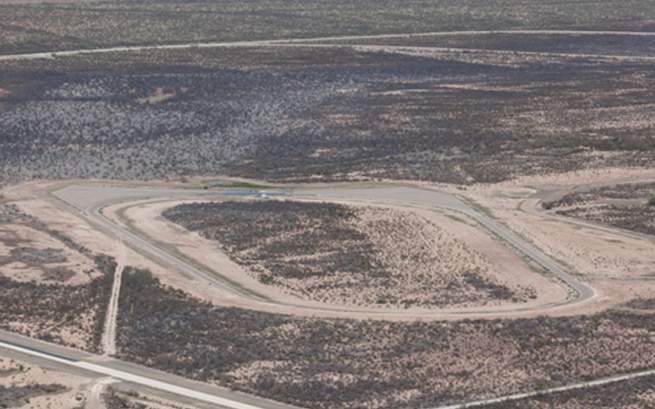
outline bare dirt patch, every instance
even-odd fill
[[[54,370],[14,359],[0,357],[0,407],[7,408],[34,409],[65,409],[78,408],[101,409],[190,409],[190,406],[151,395],[130,390],[120,390],[111,385],[117,381],[111,378],[98,378],[92,379],[81,376]]]
[[[643,283],[644,287],[649,289],[655,263],[655,241],[643,236],[631,235],[617,229],[578,221],[572,219],[545,214],[538,210],[539,196],[534,196],[540,191],[552,192],[584,187],[592,188],[623,183],[647,183],[655,179],[655,170],[610,168],[602,171],[596,170],[575,171],[560,175],[530,176],[494,185],[468,187],[464,194],[487,210],[496,218],[527,241],[561,264],[569,272],[580,275],[580,279],[594,280],[589,282],[599,294],[590,304],[576,308],[581,312],[597,311],[633,299],[642,293],[639,283]]]
[[[82,215],[58,200],[48,196],[50,190],[60,186],[62,182],[52,181],[38,181],[36,182],[29,182],[9,187],[4,190],[6,197],[12,200],[12,204],[18,207],[21,212],[27,215],[32,219],[36,219],[42,222],[45,227],[51,231],[61,232],[64,236],[69,238],[71,243],[82,243],[95,253],[108,254],[115,258],[119,256],[116,242],[81,219]]]
[[[83,401],[76,399],[79,397],[78,393],[83,387],[87,380],[83,378],[65,373],[51,371],[17,360],[0,357],[0,406],[4,408],[22,408],[26,409],[37,408],[47,408],[58,409],[79,407]]]
[[[94,262],[88,256],[72,250],[59,240],[42,231],[22,224],[6,223],[0,225],[0,268],[0,274],[19,282],[40,281],[61,283],[67,285],[77,285],[86,284],[99,275]]]
[[[155,91],[150,95],[141,98],[137,98],[136,101],[139,103],[148,103],[153,104],[165,101],[172,98],[176,96],[176,92],[173,90],[166,90],[162,87],[156,87]]]
[[[523,303],[538,297],[535,285],[524,277],[533,275],[523,262],[500,245],[487,237],[470,222],[453,214],[444,215],[421,210],[405,211],[396,208],[360,207],[358,211],[357,228],[369,237],[381,262],[397,275],[398,285],[392,286],[398,293],[390,292],[389,298],[405,297],[403,304],[410,304],[447,306],[461,304],[469,306],[502,304],[508,301]],[[548,287],[548,283],[544,282],[538,287]]]

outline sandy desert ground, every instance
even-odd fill
[[[539,192],[565,191],[573,186],[607,184],[655,180],[655,170],[614,169],[606,173],[578,172],[556,177],[525,178],[512,182],[456,188],[445,185],[421,186],[451,193],[488,215],[558,262],[596,290],[597,295],[585,303],[543,309],[566,300],[567,292],[562,284],[536,272],[525,260],[462,215],[424,206],[343,199],[339,201],[362,211],[361,228],[366,229],[388,214],[403,216],[394,220],[406,220],[408,224],[426,223],[428,227],[413,226],[410,231],[419,231],[425,240],[424,249],[435,248],[431,256],[446,257],[438,247],[460,248],[477,255],[473,258],[451,257],[445,265],[449,269],[470,268],[472,260],[483,265],[494,278],[520,288],[535,288],[536,298],[521,304],[495,303],[440,309],[399,309],[325,303],[299,298],[280,288],[262,284],[242,266],[231,260],[221,249],[219,244],[170,222],[161,215],[162,211],[180,203],[198,201],[191,197],[137,199],[105,208],[101,213],[109,219],[124,224],[168,251],[196,264],[215,270],[246,288],[270,298],[274,303],[256,302],[249,299],[227,294],[164,266],[136,251],[96,224],[81,211],[52,196],[51,192],[65,185],[55,181],[32,182],[7,188],[3,191],[6,201],[48,226],[49,230],[62,232],[74,242],[81,243],[94,254],[107,254],[120,259],[124,265],[150,269],[161,282],[219,306],[233,306],[273,312],[310,316],[370,318],[400,321],[459,319],[463,317],[527,317],[541,315],[576,315],[601,311],[634,299],[651,297],[654,290],[655,238],[544,213],[539,204]],[[93,273],[84,273],[94,267],[92,261],[44,232],[22,223],[4,223],[0,228],[4,233],[0,248],[0,256],[12,256],[21,246],[52,254],[65,256],[39,267],[7,263],[0,273],[15,280],[44,280],[43,269],[55,266],[77,272],[60,278],[61,283],[74,285],[87,283]],[[67,389],[61,393],[32,397],[23,407],[78,407],[82,402],[87,407],[106,408],[101,394],[111,382],[51,373],[44,369],[2,358],[0,372],[10,375],[0,378],[1,386],[36,385],[54,379]],[[400,240],[389,231],[376,238],[377,245],[387,252]],[[166,408],[173,404],[145,396],[147,407]],[[389,264],[402,264],[387,253]],[[409,270],[420,270],[426,266],[410,266]],[[127,189],[132,184],[115,183]]]
[[[62,247],[62,243],[51,236],[34,228],[19,224],[2,224],[0,228],[0,258],[1,274],[15,281],[23,282],[36,281],[56,281],[66,285],[78,285],[87,283],[97,275],[93,261],[68,247]],[[10,261],[15,258],[19,258],[23,261]]]
[[[431,225],[426,232],[428,242],[425,247],[431,249],[428,259],[440,259],[445,260],[438,266],[417,263],[407,266],[399,265],[398,260],[393,260],[399,269],[409,275],[445,275],[449,272],[473,267],[475,263],[501,282],[510,283],[513,288],[534,288],[538,295],[535,299],[527,299],[520,308],[530,308],[538,305],[555,304],[566,299],[567,293],[561,286],[532,271],[526,263],[476,227],[464,221],[453,220],[446,215],[425,209],[408,209],[401,206],[385,206],[390,211],[407,213],[403,219],[408,223],[428,220]],[[261,284],[253,274],[230,259],[215,241],[209,240],[172,223],[160,216],[162,210],[184,202],[154,200],[127,207],[119,205],[119,209],[135,228],[162,243],[240,283],[246,287],[279,303],[318,308],[323,304],[300,298],[280,288]],[[397,258],[399,240],[393,241],[392,237],[377,231],[378,236],[376,241],[388,258]],[[334,308],[347,306],[350,311],[369,312],[372,306],[357,306],[358,296],[363,298],[364,294],[352,294],[351,303],[338,303],[337,296],[332,302],[323,303]],[[380,216],[373,208],[363,208],[365,213],[363,224],[372,223]],[[490,302],[488,307],[501,309],[508,306],[509,302]],[[412,308],[405,313],[424,312],[424,308]],[[115,215],[117,209],[107,209],[106,215]],[[376,292],[375,288],[359,289],[364,292]],[[459,307],[452,310],[463,311],[467,307]],[[379,305],[377,309],[390,309]],[[396,244],[396,252],[391,248]],[[472,305],[468,307],[480,307],[480,305]],[[458,254],[458,250],[467,254]],[[367,317],[377,316],[372,314]]]
[[[122,407],[106,403],[105,395],[113,393],[120,398],[126,396],[124,392],[111,388],[116,381],[109,377],[99,378],[89,378],[79,375],[58,371],[10,358],[0,357],[0,392],[5,391],[4,395],[0,393],[0,406],[23,409],[52,409],[63,408],[110,409]],[[147,394],[128,392],[130,408],[167,409],[190,409],[191,407]],[[27,391],[22,394],[15,392],[22,389]]]
[[[531,177],[493,185],[477,185],[461,190],[446,185],[428,186],[432,188],[448,191],[484,209],[503,224],[594,287],[599,295],[585,305],[548,310],[548,314],[569,314],[596,311],[621,303],[629,299],[647,296],[655,287],[655,282],[652,278],[655,255],[653,240],[629,235],[619,231],[574,223],[542,213],[534,196],[540,189],[565,189],[570,186],[593,183],[617,183],[622,181],[655,180],[655,171],[612,169],[601,174],[597,171],[579,172],[557,176]],[[160,214],[164,209],[186,201],[153,199],[121,204],[105,209],[104,215],[118,222],[129,220],[132,226],[161,245],[203,265],[279,303],[309,309],[307,314],[314,315],[324,307],[323,303],[301,299],[277,288],[261,284],[255,277],[221,251],[217,244],[164,219]],[[552,305],[566,299],[566,291],[558,284],[532,271],[523,260],[471,223],[462,223],[460,216],[438,212],[433,209],[386,204],[389,209],[422,217],[449,234],[452,240],[458,240],[481,254],[480,259],[492,266],[489,270],[498,280],[520,287],[536,288],[538,296],[521,307],[526,315],[543,313],[536,306]],[[78,211],[44,193],[55,188],[58,184],[50,182],[32,182],[7,189],[5,195],[26,213],[35,215],[55,230],[64,231],[77,242],[88,244],[94,252],[107,254],[117,257],[121,255],[115,239],[86,222]],[[126,265],[150,269],[165,283],[217,304],[254,308],[251,304],[235,297],[218,294],[212,289],[162,266],[127,247],[125,257]],[[342,313],[371,313],[362,317],[377,317],[377,310],[350,306]],[[260,304],[271,311],[300,313],[301,308],[288,308],[278,305]],[[452,269],[471,267],[462,257],[452,257],[448,262]],[[396,316],[386,313],[384,318],[413,319],[413,315],[402,312]],[[487,310],[503,310],[503,305],[490,305]],[[448,312],[463,313],[466,309],[461,307]],[[363,205],[351,200],[350,205]],[[416,310],[418,316],[426,311]]]
[[[655,170],[634,169],[608,169],[603,171],[581,171],[545,177],[527,177],[489,187],[479,186],[468,189],[465,194],[476,202],[490,210],[492,214],[525,239],[558,261],[573,273],[596,289],[598,297],[586,306],[580,307],[579,312],[599,311],[635,298],[649,298],[655,289],[655,238],[635,235],[630,232],[613,229],[546,214],[540,211],[539,200],[532,197],[541,189],[562,190],[578,186],[597,186],[652,181],[655,177]]]

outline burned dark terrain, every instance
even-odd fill
[[[414,180],[464,184],[502,181],[522,175],[557,173],[580,169],[614,166],[653,167],[655,143],[651,133],[654,77],[650,59],[617,60],[612,58],[514,54],[423,49],[365,49],[346,47],[306,47],[146,51],[115,59],[108,55],[63,57],[52,60],[0,62],[0,68],[9,94],[0,97],[0,151],[5,181],[35,178],[111,178],[147,180],[175,175],[222,174],[284,182],[380,180]]]
[[[254,0],[246,2],[232,0],[210,1],[206,0],[153,2],[149,0],[100,2],[84,0],[47,0],[43,2],[28,0],[1,0],[0,13],[3,17],[0,54],[39,52],[132,45],[174,44],[219,41],[262,40],[329,36],[416,33],[439,31],[530,29],[653,31],[655,23],[647,11],[655,9],[654,0],[624,0],[619,5],[613,0],[574,0],[563,2],[556,0],[527,1],[501,0],[444,0],[437,2],[426,0],[362,0],[355,2],[344,0],[329,0],[306,2],[290,0]]]
[[[112,354],[102,340],[116,341],[116,358],[305,408],[428,408],[530,391],[545,391],[543,395],[487,408],[543,408],[654,407],[653,375],[561,393],[547,393],[549,388],[655,369],[655,318],[650,257],[655,216],[652,170],[655,166],[654,0],[529,1],[495,0],[231,1],[58,1],[0,0],[0,291],[0,329],[96,353]],[[174,207],[164,213],[170,220],[220,243],[232,259],[252,268],[260,282],[304,294],[311,302],[356,301],[368,308],[396,308],[399,318],[351,319],[275,313],[229,302],[220,288],[211,298],[167,285],[183,280],[173,268],[161,267],[124,237],[105,234],[82,207],[73,210],[49,195],[57,181],[100,180],[101,184],[151,181],[211,189],[208,180],[257,179],[260,184],[332,182],[401,182],[456,191],[460,197],[576,273],[588,260],[603,267],[599,277],[579,275],[599,292],[591,302],[547,317],[534,310],[517,317],[542,288],[523,288],[481,273],[487,270],[451,271],[452,248],[398,232],[424,232],[429,223],[419,218],[379,217],[380,211],[322,203],[235,202]],[[596,241],[580,243],[569,219],[527,214],[519,203],[560,174],[577,178],[608,177],[623,170],[632,184],[579,189],[541,204],[547,211],[604,225]],[[11,384],[22,368],[0,361],[0,406],[19,406],[44,395],[78,392],[54,381]],[[414,315],[411,307],[492,306],[504,301],[516,304],[511,317],[439,320]],[[405,271],[423,273],[422,266],[436,265],[452,273],[445,281],[397,280],[389,263],[403,258],[417,262]],[[107,392],[106,407],[140,407],[133,395]],[[375,231],[402,252],[398,258],[371,239]],[[340,299],[307,278],[322,278],[343,294]],[[372,295],[362,290],[369,282],[395,291]],[[362,230],[364,213],[384,228]],[[51,228],[64,213],[72,219],[60,224],[71,236]],[[112,283],[123,272],[120,292],[112,292]],[[41,220],[22,212],[21,207],[46,217]],[[470,251],[471,266],[484,259]],[[135,45],[127,51],[97,49]],[[211,41],[250,43],[198,45]],[[180,48],[147,48],[155,45],[176,45]],[[630,236],[630,246],[615,238]],[[574,239],[561,240],[560,229]],[[643,173],[650,182],[636,184]],[[461,217],[443,213],[462,225]]]
[[[471,33],[451,33],[445,32],[433,34],[428,33],[424,34],[381,38],[369,38],[316,41],[320,43],[337,43],[347,45],[357,45],[458,49],[465,50],[470,53],[477,51],[504,51],[508,53],[528,53],[543,57],[549,54],[627,57],[647,57],[655,51],[655,37],[645,33],[623,32],[619,31],[598,33],[591,31],[565,32],[527,32],[508,30],[504,31]]]
[[[555,318],[542,316],[535,319],[469,320],[450,322],[395,322],[338,319],[302,318],[231,308],[216,307],[198,300],[180,291],[162,286],[149,272],[131,269],[123,279],[121,303],[124,312],[119,319],[119,355],[123,358],[202,381],[213,382],[243,391],[309,408],[372,408],[429,407],[555,386],[622,373],[652,368],[655,363],[652,301],[645,300],[629,309],[616,309],[593,315]],[[601,400],[606,395],[605,389],[592,389],[583,396]],[[634,386],[644,388],[639,380]]]

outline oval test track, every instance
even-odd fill
[[[274,302],[218,277],[212,275],[194,266],[103,215],[102,209],[115,204],[151,198],[179,198],[186,197],[203,198],[220,195],[220,192],[200,190],[134,188],[121,188],[86,185],[71,185],[52,192],[54,196],[78,209],[95,223],[149,256],[159,260],[179,271],[201,280],[216,288],[229,297],[246,299],[251,307],[263,307],[280,306],[305,312],[309,311],[338,313],[348,317],[359,313],[379,317],[403,315],[413,318],[431,318],[493,316],[513,315],[518,312],[531,311],[543,311],[557,307],[568,306],[585,302],[595,296],[595,290],[569,274],[543,254],[483,214],[475,210],[450,194],[428,190],[406,187],[396,187],[309,189],[293,193],[296,197],[325,198],[393,202],[403,204],[429,206],[459,212],[469,217],[537,263],[568,285],[575,292],[572,297],[560,303],[529,308],[522,307],[491,311],[480,310],[452,311],[443,311],[437,310],[426,312],[395,310],[378,311],[374,310],[356,310],[326,306],[321,308]]]

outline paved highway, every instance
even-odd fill
[[[55,345],[13,334],[0,331],[0,353],[12,352],[17,359],[23,359],[30,362],[36,360],[37,364],[57,370],[72,370],[77,373],[88,376],[99,375],[108,376],[116,380],[123,381],[135,386],[141,386],[197,401],[209,403],[222,408],[237,409],[294,409],[295,407],[259,398],[232,392],[205,384],[196,382],[141,366],[114,360],[101,360],[93,361],[96,356],[73,349]]]
[[[223,408],[246,409],[298,409],[291,406],[254,397],[238,394],[136,365],[113,360],[106,363],[90,362],[95,356],[80,351],[0,331],[0,353],[19,359],[57,370],[70,370],[84,376],[100,375],[127,382],[133,387],[144,386],[149,394],[151,388],[164,392],[164,397],[171,398],[171,394],[216,405]],[[600,386],[642,377],[655,375],[655,369],[636,372],[552,388],[439,407],[436,409],[463,409],[513,401],[550,394],[591,387]]]

